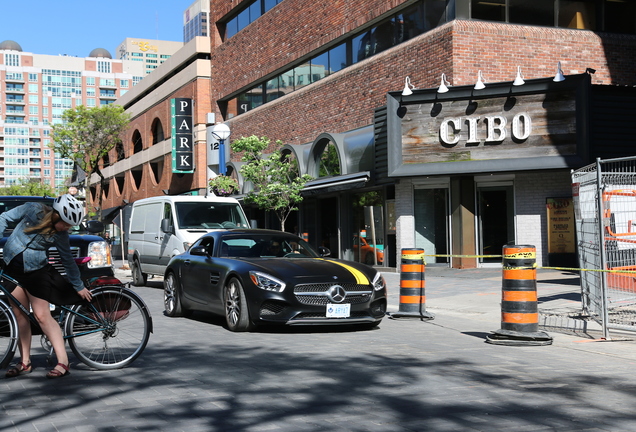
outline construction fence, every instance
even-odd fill
[[[602,160],[598,159],[595,163],[572,172],[573,201],[575,213],[583,311],[600,324],[606,338],[610,328],[636,331],[636,157]]]

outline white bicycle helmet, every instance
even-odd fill
[[[54,200],[53,209],[57,211],[63,221],[73,226],[79,225],[84,217],[84,208],[82,203],[70,194],[66,194],[60,196]]]

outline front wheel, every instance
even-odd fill
[[[185,315],[181,300],[181,295],[179,287],[179,283],[176,276],[172,271],[164,278],[164,304],[165,314],[170,317],[180,317]]]
[[[138,295],[127,288],[114,286],[105,286],[92,291],[93,298],[90,304],[82,304],[73,306],[66,320],[65,327],[65,336],[73,353],[84,363],[91,367],[101,370],[115,369],[125,367],[139,357],[147,345],[152,328],[152,319],[146,305]]]
[[[247,300],[245,296],[244,290],[240,282],[237,278],[232,278],[225,287],[224,292],[225,312],[226,320],[229,330],[236,332],[250,331],[253,327],[250,321],[247,305]]]
[[[1,300],[0,302],[0,369],[6,369],[13,358],[17,346],[18,336],[18,328],[15,316],[9,306]]]
[[[139,262],[136,258],[132,263],[131,267],[132,281],[132,285],[137,286],[145,286],[147,282],[148,275],[143,273]]]

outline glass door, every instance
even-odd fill
[[[428,187],[424,188],[415,188],[414,195],[415,243],[416,247],[424,249],[425,255],[448,255],[450,252],[449,223],[450,219],[449,214],[449,189],[446,187]],[[451,260],[447,257],[435,257],[427,256],[426,259],[427,264],[440,263],[448,264]]]
[[[499,184],[477,184],[477,214],[479,255],[501,255],[503,246],[509,244],[513,244],[515,240],[514,219],[514,193],[512,181]],[[488,257],[480,258],[480,264],[493,263],[501,264],[503,258],[499,257]]]

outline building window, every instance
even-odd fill
[[[86,77],[86,85],[91,86],[95,86],[95,81],[96,83],[95,77]]]
[[[29,82],[38,82],[38,75],[34,73],[29,73],[28,76]]]
[[[98,72],[105,73],[111,73],[111,62],[109,61],[97,61],[97,68]]]
[[[125,79],[121,79],[120,82],[120,87],[123,88],[128,88],[129,86],[129,80]]]
[[[20,66],[20,55],[18,54],[5,54],[5,65],[10,66]]]

